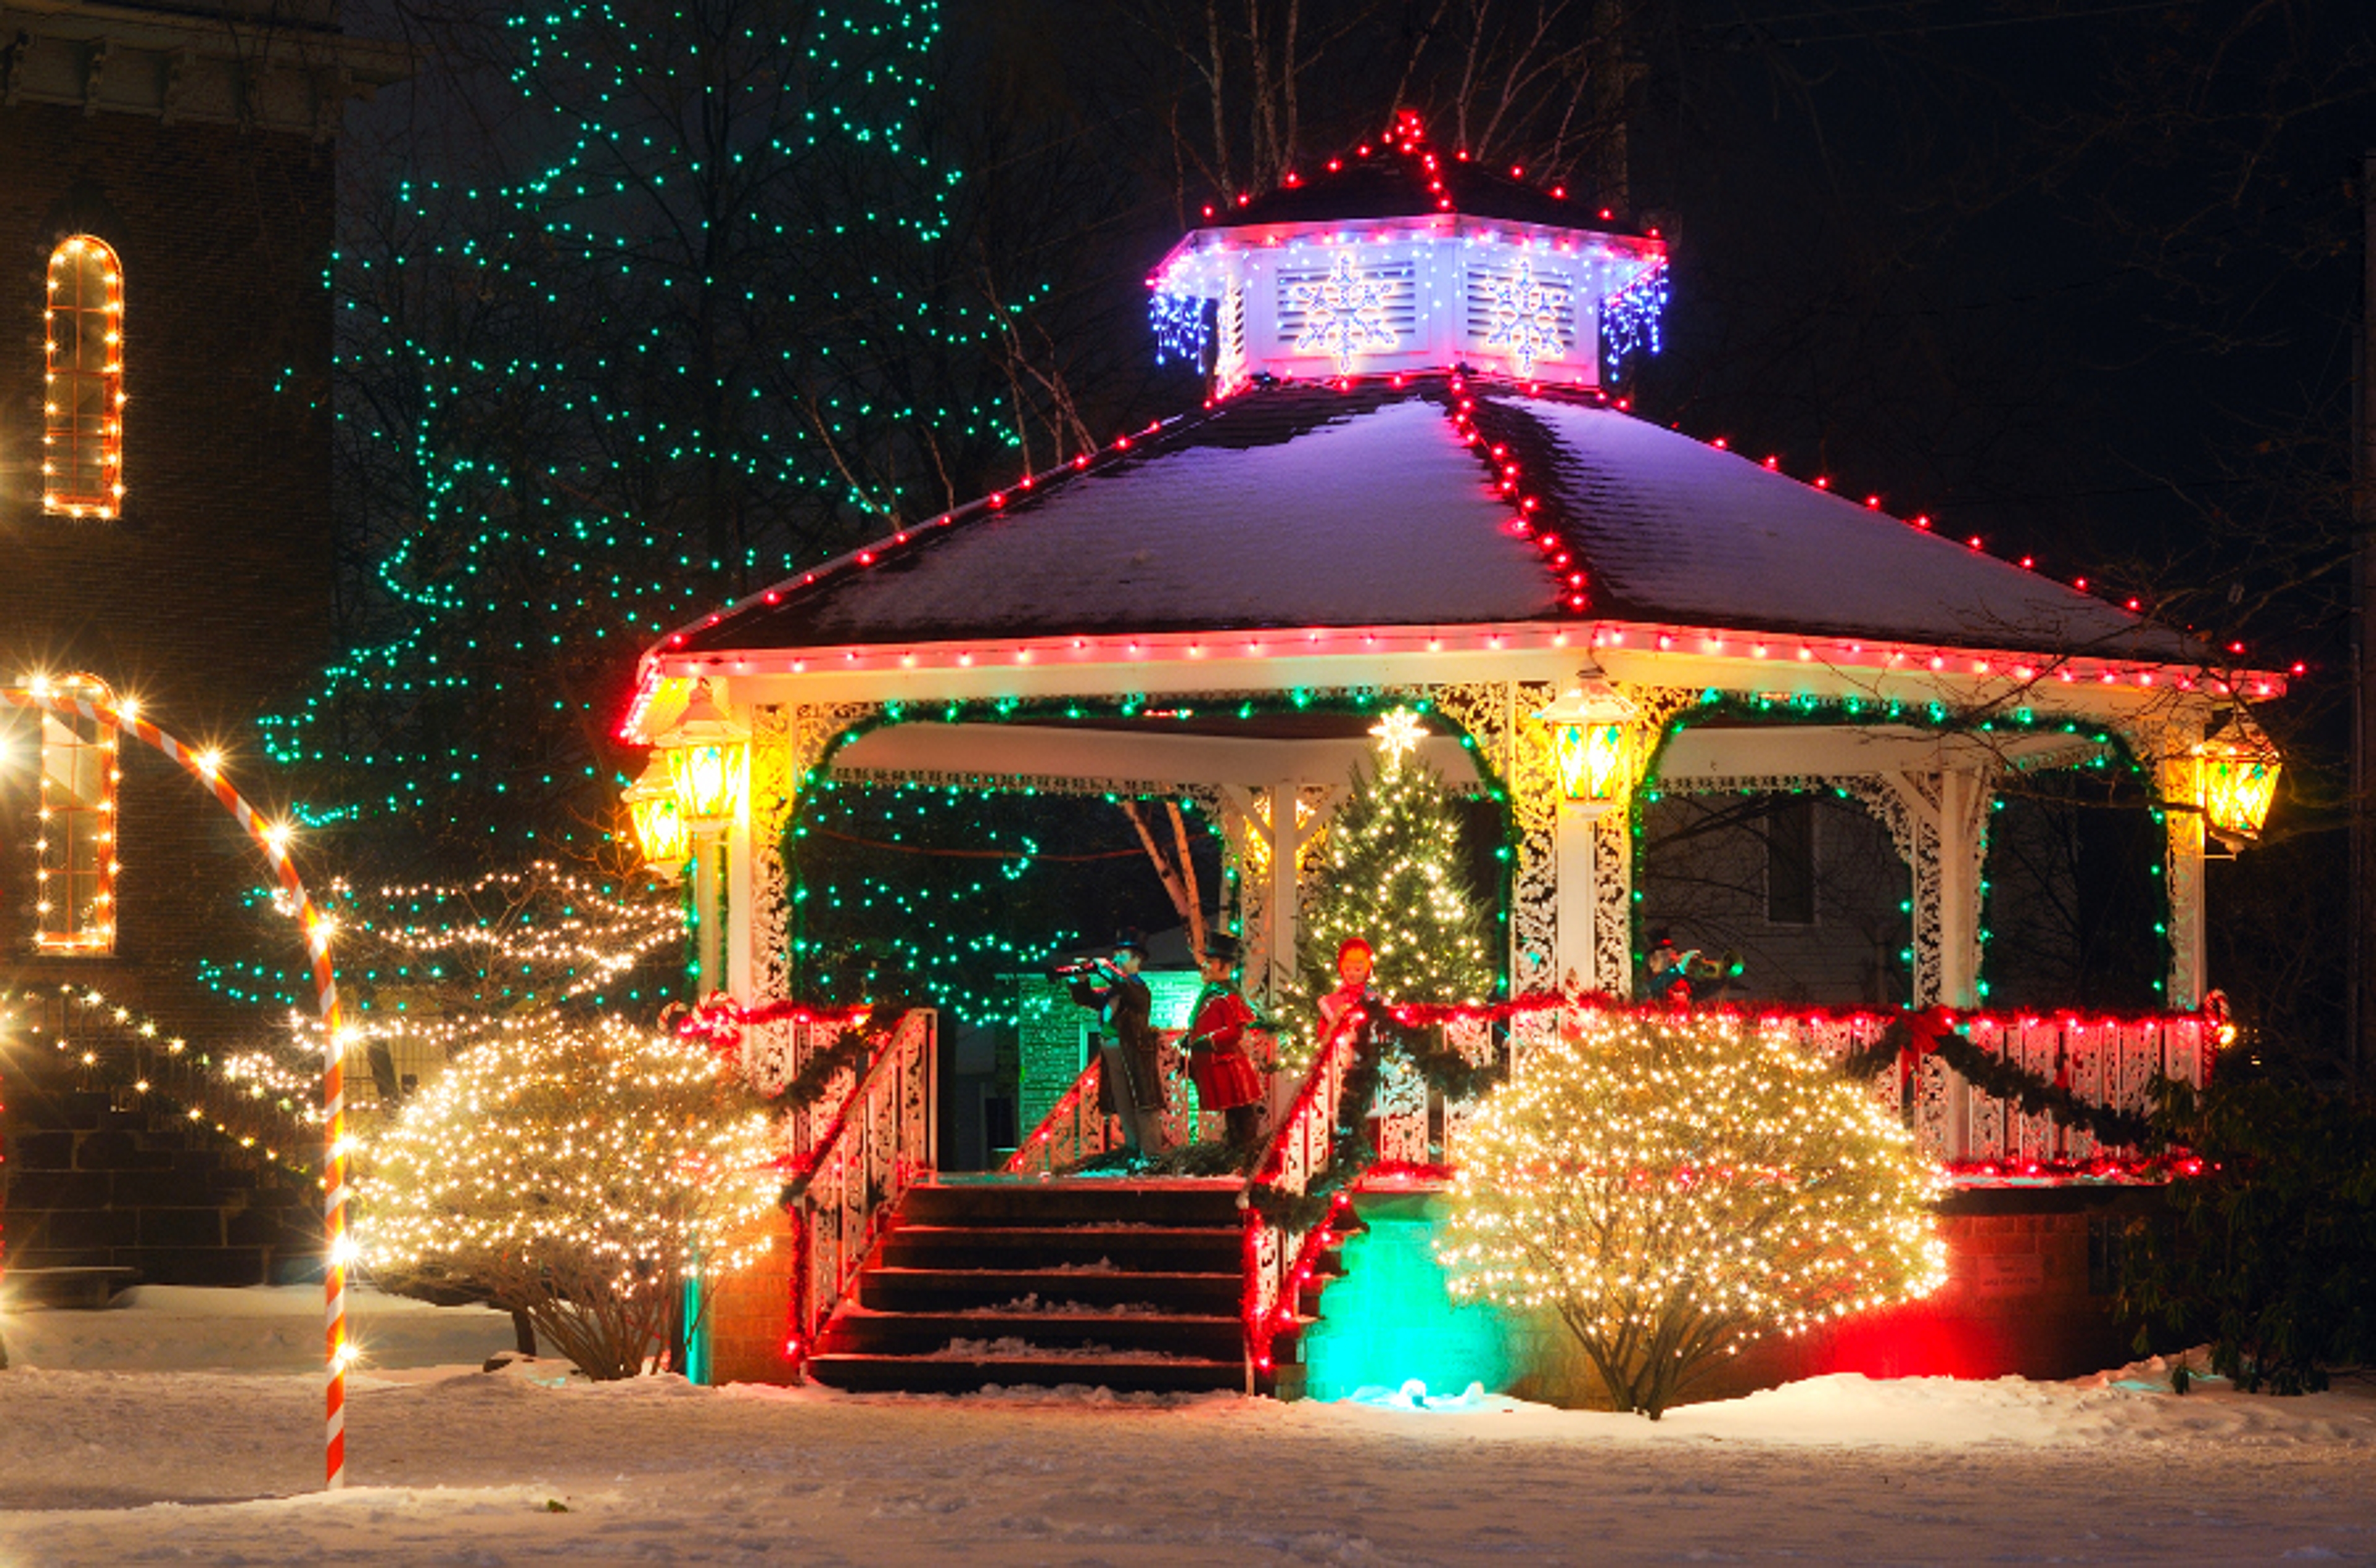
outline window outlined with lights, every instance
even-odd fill
[[[105,955],[113,953],[115,942],[116,841],[118,789],[121,778],[116,731],[74,712],[44,711],[41,717],[41,765],[37,848],[36,946],[44,955]],[[94,677],[79,674],[52,683],[59,695],[113,705],[108,687]]]
[[[42,509],[52,516],[112,519],[121,513],[124,496],[125,316],[123,267],[113,248],[91,234],[67,236],[52,253],[47,268],[44,321],[45,381],[42,467]]]

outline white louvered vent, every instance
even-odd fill
[[[1334,266],[1281,267],[1277,274],[1277,347],[1288,352],[1313,353],[1333,352],[1335,345],[1305,340],[1308,334],[1329,326],[1326,313],[1313,309],[1315,297],[1324,302],[1334,293],[1341,296],[1348,275],[1356,291],[1379,290],[1373,321],[1393,341],[1384,343],[1372,333],[1356,329],[1351,338],[1361,352],[1393,352],[1417,346],[1419,303],[1415,264],[1408,259],[1355,266],[1343,274]]]
[[[1514,261],[1467,267],[1464,280],[1464,343],[1473,352],[1489,357],[1516,359],[1522,346],[1531,345],[1536,362],[1589,358],[1581,347],[1585,334],[1580,291],[1566,268]],[[1529,283],[1544,307],[1530,329],[1523,326],[1506,333],[1514,303],[1525,297]]]

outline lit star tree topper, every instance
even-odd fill
[[[1537,279],[1529,258],[1521,257],[1515,274],[1496,286],[1491,303],[1493,327],[1486,341],[1491,346],[1509,349],[1520,376],[1532,376],[1538,359],[1558,356],[1565,350],[1561,329],[1569,307],[1570,291],[1561,284]]]
[[[1380,742],[1374,770],[1355,769],[1349,798],[1330,826],[1311,872],[1314,887],[1298,945],[1297,1004],[1289,1009],[1298,1051],[1309,1046],[1317,999],[1336,988],[1336,957],[1342,942],[1359,936],[1372,946],[1374,991],[1389,998],[1439,1002],[1481,1002],[1496,991],[1499,968],[1492,958],[1489,909],[1465,865],[1463,823],[1448,787],[1417,749],[1426,731],[1419,716],[1405,708],[1389,713],[1371,731]]]
[[[1340,375],[1352,374],[1355,361],[1362,352],[1395,349],[1399,340],[1386,320],[1385,303],[1393,291],[1390,281],[1359,272],[1349,254],[1339,254],[1331,271],[1318,282],[1295,286],[1294,298],[1306,314],[1304,325],[1295,345],[1299,352],[1317,350],[1335,357]]]
[[[1465,1132],[1450,1211],[1438,1249],[1456,1296],[1555,1313],[1575,1337],[1618,1408],[1656,1417],[1717,1360],[1763,1334],[1793,1333],[1931,1292],[1945,1281],[1945,1253],[1931,1215],[1944,1180],[1892,1113],[1788,1038],[1723,1015],[1653,1016],[1593,1010],[1563,1013],[1556,1037],[1531,1051],[1517,1076],[1493,1092]]]
[[[1397,708],[1388,712],[1367,732],[1379,739],[1379,750],[1392,766],[1397,766],[1425,741],[1426,732],[1423,722],[1408,708]]]

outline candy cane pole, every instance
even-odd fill
[[[130,700],[113,705],[65,694],[38,680],[25,688],[0,687],[0,701],[36,711],[74,716],[135,737],[168,757],[201,784],[233,816],[265,853],[303,930],[325,1038],[323,1092],[326,1128],[325,1221],[327,1259],[326,1277],[326,1471],[327,1487],[339,1489],[345,1481],[344,1408],[346,1367],[351,1356],[345,1331],[345,1271],[352,1249],[345,1235],[346,1177],[340,1008],[329,955],[330,924],[312,903],[288,850],[289,827],[269,822],[221,777],[219,757],[213,752],[195,751],[143,719]]]

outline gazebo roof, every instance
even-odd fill
[[[2200,644],[2053,580],[1610,407],[1598,394],[1449,375],[1261,386],[787,581],[668,638],[666,654],[1205,630],[1618,622],[2192,664],[2208,657]]]

